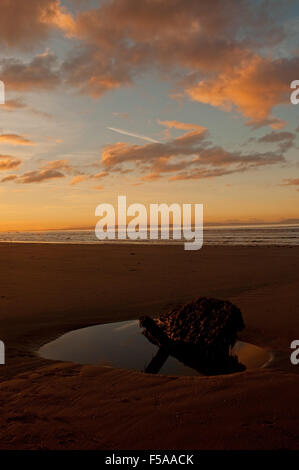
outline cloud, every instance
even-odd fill
[[[203,126],[197,124],[191,123],[185,123],[174,120],[170,121],[164,121],[158,120],[157,122],[161,125],[165,126],[168,128],[174,128],[182,130],[187,130],[203,132],[207,129]]]
[[[276,130],[285,124],[271,114],[274,106],[286,103],[289,97],[289,84],[298,69],[299,61],[297,57],[272,58],[264,52],[285,40],[287,33],[282,26],[278,26],[281,5],[263,1],[257,3],[246,0],[227,0],[225,9],[221,0],[210,0],[208,4],[197,0],[160,0],[139,2],[141,0],[115,0],[100,2],[98,7],[79,9],[75,17],[57,0],[31,0],[29,5],[21,0],[3,0],[0,5],[0,41],[12,47],[25,48],[42,42],[54,28],[59,30],[68,38],[73,39],[73,49],[60,67],[55,56],[49,51],[26,62],[13,58],[1,60],[0,67],[1,75],[11,89],[26,91],[38,89],[52,89],[63,83],[76,89],[80,92],[98,98],[108,91],[130,86],[147,70],[155,69],[178,79],[178,87],[182,96],[229,111],[234,110],[240,112],[251,126],[271,125]],[[114,113],[126,118],[126,113]]]
[[[72,179],[71,184],[71,185],[75,185],[85,181],[90,177],[87,175],[77,175],[79,176],[76,176]]]
[[[4,177],[0,180],[1,183],[9,182],[17,179],[19,177],[16,175],[8,175]]]
[[[49,170],[60,170],[71,171],[72,169],[71,164],[70,166],[69,160],[65,159],[60,159],[62,160],[55,160],[47,162],[45,166],[43,167]]]
[[[61,69],[61,73],[65,81],[66,85],[78,89],[80,93],[97,98],[101,97],[104,93],[126,86],[130,86],[133,82],[131,78],[129,64],[116,60],[111,57],[104,51],[96,47],[83,48],[85,52],[80,52],[65,61]]]
[[[128,165],[134,164],[134,169],[141,174],[141,181],[154,181],[163,175],[178,173],[170,177],[170,181],[182,179],[194,179],[221,176],[228,174],[246,171],[268,165],[274,165],[286,161],[280,148],[276,151],[262,153],[258,152],[245,153],[229,151],[220,146],[213,145],[208,139],[209,133],[207,129],[201,125],[174,121],[164,121],[160,124],[169,127],[173,127],[187,131],[183,135],[170,140],[164,143],[150,143],[143,145],[131,145],[121,142],[104,147],[102,154],[102,166],[110,171],[122,172],[128,169]]]
[[[71,182],[71,185],[75,185],[88,180],[93,179],[101,179],[107,176],[108,176],[109,173],[105,171],[102,171],[96,174],[80,174],[74,177]]]
[[[157,122],[161,125],[165,126],[168,130],[172,128],[189,131],[182,136],[176,138],[176,143],[181,145],[187,143],[191,144],[193,141],[196,143],[199,137],[200,140],[207,136],[208,132],[206,127],[197,124],[191,123],[185,123],[173,120],[174,121],[162,121],[158,120]],[[170,133],[165,135],[170,139]]]
[[[46,162],[40,169],[28,171],[21,175],[9,175],[1,179],[1,183],[12,181],[14,181],[21,184],[40,183],[54,179],[61,178],[66,176],[62,171],[68,172],[72,169],[69,164],[68,160],[56,160],[54,161]],[[11,166],[3,169],[8,169],[17,167],[22,162],[13,158],[15,157],[9,157],[3,156],[4,160],[7,158],[13,159]],[[0,157],[0,170],[1,168],[1,155]]]
[[[214,169],[210,170],[204,169],[198,169],[192,172],[187,173],[183,173],[173,176],[172,175],[169,179],[170,182],[176,181],[187,180],[192,180],[210,178],[218,177],[228,175],[239,172],[245,171],[245,167],[244,169],[232,169],[228,170],[222,169]]]
[[[148,182],[155,181],[161,177],[161,174],[156,172],[151,172],[153,173],[149,173],[146,175],[142,176],[141,181]]]
[[[265,58],[257,51],[268,46],[272,47],[285,39],[286,33],[276,20],[279,16],[279,5],[274,6],[262,1],[258,4],[245,0],[228,0],[224,10],[222,0],[210,0],[209,4],[195,0],[189,0],[187,6],[185,0],[155,0],[155,2],[141,2],[137,0],[114,0],[109,2],[103,2],[99,7],[79,12],[72,33],[82,44],[82,48],[66,61],[63,67],[63,72],[67,82],[82,92],[97,97],[110,90],[124,86],[131,86],[135,79],[147,69],[153,69],[181,73],[181,87],[190,99],[230,110],[234,108],[243,114],[253,126],[258,122],[270,119],[275,127],[283,124],[270,115],[273,106],[286,102],[289,84],[298,68],[298,58],[277,59]]]
[[[109,175],[109,173],[105,171],[102,171],[94,175],[92,175],[92,178],[97,179],[101,179]]]
[[[139,145],[130,145],[122,142],[104,147],[102,155],[102,164],[106,167],[111,167],[126,162],[147,162],[163,158],[168,159],[181,154],[190,155],[195,152],[194,145],[202,141],[206,135],[206,128],[201,126],[191,125],[194,127],[187,127],[189,128],[195,129],[199,127],[199,129],[188,132],[183,136],[177,138],[165,143],[155,142],[143,146]]]
[[[221,71],[212,78],[201,79],[197,84],[186,87],[185,92],[192,100],[209,104],[215,107],[219,107],[225,111],[230,111],[234,108],[248,118],[250,126],[262,122],[270,117],[270,124],[277,125],[277,121],[271,117],[271,112],[274,106],[289,103],[290,83],[296,74],[299,67],[299,57],[273,60],[252,54],[251,58],[243,61],[238,65],[229,70]]]
[[[23,136],[15,134],[0,134],[0,143],[11,144],[15,146],[21,145],[26,146],[31,146],[36,144],[32,141]]]
[[[258,142],[263,143],[275,143],[287,140],[292,140],[296,137],[295,134],[294,134],[290,132],[272,132],[263,136],[258,139]]]
[[[268,165],[272,165],[282,163],[285,161],[284,157],[281,155],[273,153],[258,153],[248,154],[230,153],[220,148],[215,148],[205,152],[205,156],[200,162],[204,162],[207,156],[206,164],[217,167],[218,168],[193,168],[188,172],[181,172],[180,174],[170,177],[169,181],[212,178],[236,173],[240,173]],[[211,155],[216,158],[208,160]]]
[[[299,178],[291,178],[289,179],[284,179],[285,183],[285,185],[292,185],[299,186]]]
[[[51,6],[51,7],[43,10],[40,17],[42,23],[47,25],[47,26],[56,28],[61,30],[65,32],[66,36],[71,37],[75,31],[75,21],[73,17],[67,10],[64,6],[62,6],[59,0],[54,1]]]
[[[0,109],[2,109],[6,111],[11,112],[19,110],[26,110],[38,116],[44,117],[49,119],[53,117],[52,115],[46,112],[38,110],[29,106],[20,98],[15,98],[13,99],[6,99],[5,104],[2,105]]]
[[[272,117],[268,118],[262,119],[258,120],[248,120],[245,124],[246,126],[250,126],[253,130],[256,130],[261,128],[265,126],[268,126],[274,129],[278,130],[285,127],[287,125],[287,121],[275,118],[276,117]]]
[[[259,144],[260,143],[278,143],[281,151],[285,152],[289,149],[293,147],[296,136],[294,133],[288,132],[277,132],[273,131],[273,132],[267,134],[258,139]]]
[[[12,156],[6,155],[0,155],[0,171],[10,170],[19,167],[22,162],[21,160]]]
[[[6,83],[7,90],[18,91],[36,91],[40,89],[52,89],[56,87],[60,84],[61,80],[56,56],[47,49],[45,52],[36,56],[30,62],[23,62],[22,60],[14,58],[5,58],[0,60],[0,71],[1,79]]]
[[[0,44],[24,50],[30,50],[44,41],[53,28],[65,31],[70,34],[74,26],[74,21],[72,17],[61,4],[59,0],[30,0],[30,2],[25,2],[22,0],[1,0],[0,5]]]
[[[86,165],[81,166],[75,166],[71,165],[68,159],[61,159],[59,160],[55,160],[44,162],[41,164],[40,168],[25,172],[24,174],[18,175],[15,174],[6,176],[0,180],[1,183],[13,181],[16,183],[24,184],[39,183],[45,182],[50,180],[64,178],[68,176],[72,176],[71,185],[75,185],[88,180],[99,180],[109,175],[107,171],[103,171],[93,174],[88,174],[82,171],[86,168]],[[17,167],[21,164],[21,160],[19,160],[14,157],[4,155],[0,155],[0,170],[9,170]]]
[[[293,186],[297,187],[298,185],[298,189],[295,190],[299,191],[299,178],[287,178],[289,179],[284,179],[282,183],[279,185],[284,186]]]
[[[61,178],[65,177],[66,176],[62,173],[56,170],[44,169],[40,169],[42,170],[29,171],[18,177],[16,181],[19,183],[26,184],[35,183],[39,183],[47,181],[54,179]]]

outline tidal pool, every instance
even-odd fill
[[[153,358],[157,356],[159,349],[144,336],[137,320],[98,325],[72,331],[41,347],[38,352],[41,357],[48,359],[85,364],[95,364],[117,368],[141,371],[145,372]],[[252,344],[238,341],[232,350],[233,354],[237,355],[239,361],[247,369],[259,368],[265,366],[270,359],[269,353],[265,350]],[[156,373],[175,376],[182,375],[186,376],[201,375],[206,375],[184,364],[172,356],[168,356],[162,359],[161,364]]]

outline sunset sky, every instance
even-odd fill
[[[12,230],[95,226],[95,207],[103,202],[116,204],[118,194],[127,195],[128,202],[155,203],[203,203],[205,222],[248,222],[299,219],[299,194],[298,155],[299,107],[290,103],[290,82],[299,78],[299,1],[193,0],[28,0],[0,0],[0,78],[6,85],[6,104],[0,106],[0,183],[1,209],[0,230]]]

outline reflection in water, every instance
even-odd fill
[[[166,375],[210,375],[208,371],[194,369],[169,354],[169,352],[160,348],[148,341],[139,328],[137,320],[99,325],[72,331],[45,345],[38,352],[43,357],[49,359],[74,362],[82,364],[95,364],[111,366],[117,368],[130,369],[152,373],[158,373]],[[238,356],[239,362],[248,368],[262,367],[269,359],[267,352],[256,346],[247,343],[237,342],[232,352]]]

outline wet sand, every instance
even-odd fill
[[[0,448],[13,449],[82,448],[113,449],[264,449],[299,448],[299,366],[291,366],[289,359],[291,341],[299,338],[299,248],[265,247],[205,247],[197,252],[185,252],[181,246],[44,245],[2,243],[0,247],[1,270],[0,277],[0,337],[6,344],[6,366],[0,366]],[[95,366],[83,366],[47,361],[38,357],[35,352],[41,345],[67,331],[94,324],[137,318],[144,314],[154,315],[201,295],[227,299],[235,303],[242,311],[246,326],[239,338],[274,352],[274,360],[267,369],[258,369],[232,375],[215,377],[165,377]]]

